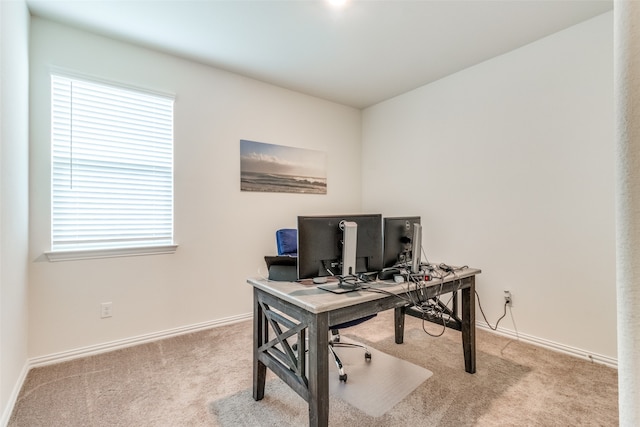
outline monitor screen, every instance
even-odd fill
[[[361,215],[303,216],[298,216],[298,278],[302,279],[325,276],[342,275],[343,239],[343,231],[340,226],[341,221],[353,222],[357,224],[356,267],[356,273],[376,272],[382,270],[382,216],[378,214],[363,214]]]
[[[414,247],[414,224],[420,224],[420,216],[412,216],[410,217],[392,217],[384,218],[384,239],[383,262],[384,268],[399,267],[411,267],[414,259],[414,251],[416,251],[417,259],[419,261],[421,251],[420,244]]]

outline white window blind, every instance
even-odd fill
[[[52,75],[52,252],[169,245],[173,245],[173,99],[101,84]]]

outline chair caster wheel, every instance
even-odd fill
[[[366,352],[365,355],[365,361],[370,362],[372,357],[372,354],[370,352]]]
[[[347,379],[347,374],[344,374],[339,376],[339,380],[346,383]]]

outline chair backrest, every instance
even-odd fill
[[[278,255],[283,256],[283,255],[290,256],[297,256],[297,229],[280,229],[276,231],[276,239]]]

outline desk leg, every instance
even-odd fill
[[[456,291],[455,290],[452,294],[452,313],[454,318],[459,318],[458,313],[459,309],[458,304],[458,292]]]
[[[266,365],[259,360],[258,355],[258,350],[264,343],[268,341],[268,330],[267,321],[262,309],[258,301],[257,291],[254,287],[254,303],[253,324],[254,328],[253,333],[253,398],[257,401],[263,399],[264,395],[266,375]]]
[[[470,287],[462,290],[462,325],[461,329],[465,364],[465,371],[472,374],[476,372],[476,353],[475,320],[475,275],[470,278]]]
[[[404,306],[395,308],[394,313],[395,337],[395,344],[402,344],[403,342],[404,331],[405,319],[406,306]]]
[[[329,400],[329,381],[328,377],[329,373],[329,362],[328,335],[329,331],[328,316],[326,312],[313,316],[308,329],[309,335],[309,361],[308,366],[309,374],[308,378],[309,402],[309,427],[328,426]]]

